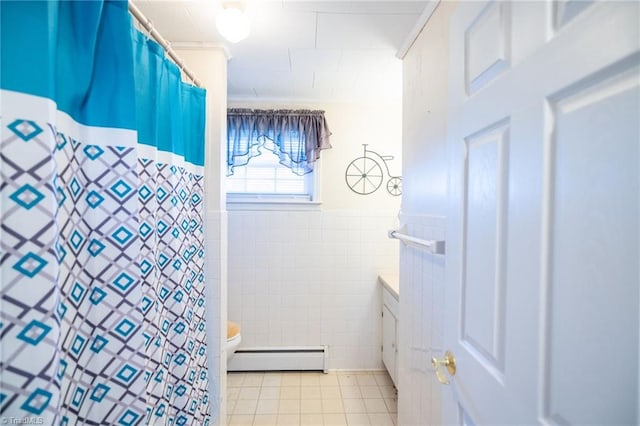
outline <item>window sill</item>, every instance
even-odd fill
[[[227,211],[319,211],[322,203],[319,201],[297,200],[236,200],[230,201],[230,200],[226,202]]]

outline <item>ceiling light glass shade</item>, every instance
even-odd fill
[[[237,8],[233,7],[227,7],[216,17],[216,28],[221,35],[231,43],[236,43],[246,38],[250,32],[250,21],[247,15]]]

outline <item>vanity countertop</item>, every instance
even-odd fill
[[[378,277],[381,284],[393,295],[396,300],[399,300],[399,279],[397,275],[389,274],[385,273],[381,273]]]

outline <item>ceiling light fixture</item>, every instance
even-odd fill
[[[230,42],[232,43],[236,43],[248,37],[251,25],[248,17],[242,9],[236,4],[230,4],[222,9],[216,16],[216,27],[220,35]]]

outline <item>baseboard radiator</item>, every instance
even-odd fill
[[[328,372],[328,346],[291,346],[289,347],[267,347],[245,348],[238,349],[233,356],[228,362],[227,367],[227,371],[237,372],[246,371],[319,371]]]

